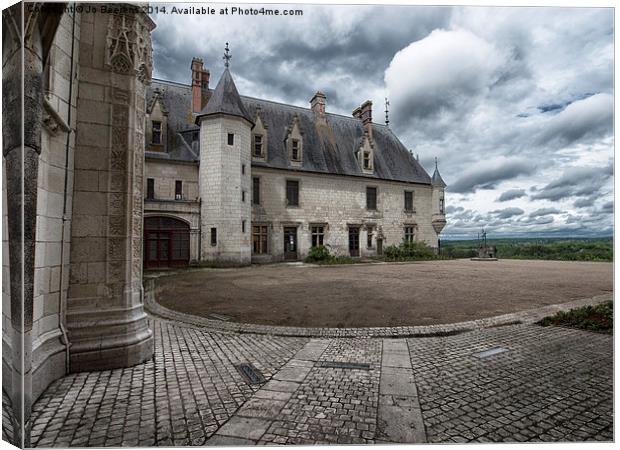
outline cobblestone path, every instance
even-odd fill
[[[613,440],[613,337],[563,328],[544,328],[534,325],[512,325],[441,337],[397,339],[381,338],[303,338],[215,332],[178,323],[153,319],[156,353],[152,360],[133,368],[72,374],[52,384],[33,407],[32,446],[125,446],[417,442]],[[235,367],[238,363],[250,363],[264,375],[265,383],[250,385]]]

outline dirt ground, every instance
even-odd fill
[[[352,327],[422,325],[453,323],[504,314],[611,292],[613,285],[613,267],[611,263],[505,260],[486,262],[457,260],[398,264],[370,264],[326,266],[279,264],[233,269],[205,269],[158,279],[157,299],[163,306],[182,312],[206,317],[214,313],[230,317],[230,321],[272,325],[327,327]]]

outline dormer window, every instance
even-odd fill
[[[263,136],[259,134],[255,134],[254,137],[253,156],[256,157],[262,158],[264,156],[263,149]]]
[[[357,153],[358,164],[359,164],[363,172],[368,174],[372,174],[374,170],[373,166],[374,158],[374,146],[371,140],[367,134],[365,134],[362,141],[361,145]]]
[[[296,113],[292,119],[291,124],[287,131],[286,142],[286,148],[291,166],[298,167],[302,167],[303,155],[303,134],[300,125],[299,117]]]
[[[291,143],[291,160],[296,161],[300,161],[300,144],[298,139],[293,139]]]
[[[364,170],[372,170],[371,159],[371,152],[369,151],[364,151],[363,154],[363,162]]]
[[[152,121],[152,144],[158,145],[161,144],[161,122],[159,121]]]
[[[252,133],[251,149],[253,158],[258,158],[263,160],[267,160],[268,144],[268,131],[261,117],[261,109],[257,107],[254,121],[255,119],[255,124]]]

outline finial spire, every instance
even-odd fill
[[[226,42],[225,53],[223,57],[224,61],[225,68],[228,68],[230,64],[230,60],[232,57],[232,55],[230,55],[229,44],[230,43]]]
[[[388,126],[389,126],[389,110],[388,108],[390,104],[387,97],[385,97],[385,125]]]
[[[436,171],[438,167],[438,159],[439,158],[435,157],[435,167]]]

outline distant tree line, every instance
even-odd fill
[[[532,259],[578,261],[613,261],[613,238],[607,237],[605,238],[547,238],[531,239],[516,238],[488,239],[488,244],[497,246],[497,257],[508,259]],[[478,256],[478,240],[447,241],[443,240],[441,244],[442,257],[451,258],[469,258]]]

